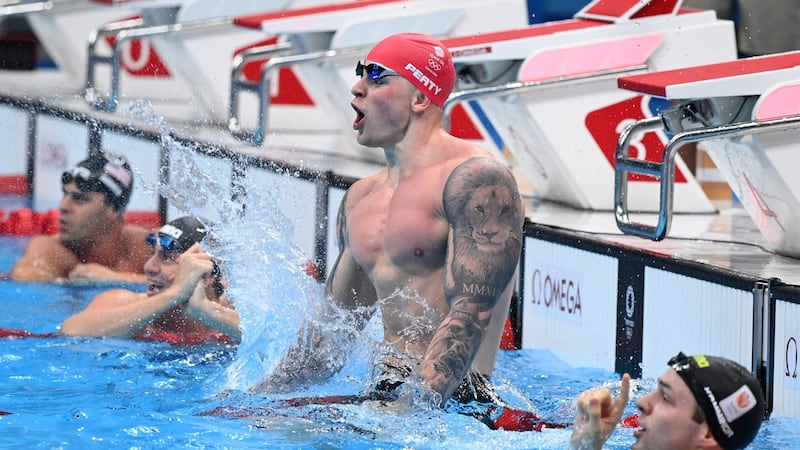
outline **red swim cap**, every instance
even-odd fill
[[[428,35],[416,33],[402,33],[387,37],[378,43],[369,53],[366,59],[380,64],[397,72],[412,83],[434,103],[441,108],[454,87],[455,81],[455,70],[451,55],[440,41]]]

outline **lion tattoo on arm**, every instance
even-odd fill
[[[505,287],[512,277],[520,256],[523,217],[520,197],[516,183],[509,169],[497,161],[490,158],[473,158],[459,165],[453,172],[446,183],[443,197],[445,213],[451,223],[453,235],[448,257],[448,286],[461,292],[463,283],[477,286],[478,291],[495,296]]]

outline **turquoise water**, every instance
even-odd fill
[[[240,355],[231,347],[212,345],[192,348],[114,339],[47,337],[0,340],[0,410],[13,413],[0,418],[0,448],[271,448],[436,448],[457,446],[472,448],[560,448],[569,436],[563,429],[539,433],[494,432],[470,417],[411,407],[403,410],[388,409],[375,405],[332,405],[277,409],[269,415],[248,420],[198,415],[220,406],[274,406],[277,396],[252,395],[240,389],[224,389],[229,380],[226,372]],[[546,351],[505,352],[501,357],[505,367],[496,378],[509,401],[516,396],[529,407],[538,402],[542,411],[558,412],[579,388],[574,379],[608,380],[609,374],[596,371],[567,371]],[[0,281],[0,297],[7,312],[0,326],[42,333],[55,331],[61,320],[73,311],[81,308],[95,295],[113,284],[68,286]],[[358,392],[362,382],[352,378],[369,376],[368,360],[350,363],[343,375],[326,384],[288,395],[297,396]],[[510,389],[507,380],[517,371],[528,374]],[[530,365],[536,362],[547,365],[549,371],[541,371]],[[561,399],[548,394],[549,390],[562,392]]]
[[[254,395],[239,388],[230,389],[229,371],[239,360],[253,357],[231,347],[212,345],[191,348],[114,339],[48,337],[0,340],[0,410],[13,413],[0,417],[0,448],[215,448],[371,448],[394,449],[460,448],[477,449],[561,449],[566,447],[570,430],[547,430],[541,433],[493,431],[470,417],[417,407],[389,408],[377,404],[285,407],[277,400],[284,397],[356,393],[369,375],[369,358],[354,358],[341,374],[326,384],[283,396]],[[533,410],[555,421],[570,421],[574,415],[572,399],[586,387],[610,383],[617,375],[596,369],[570,367],[545,350],[501,351],[494,380],[502,397],[518,408]],[[0,281],[0,297],[5,309],[0,326],[42,333],[55,331],[63,318],[81,308],[99,292],[115,285],[54,285],[5,281]],[[767,421],[753,448],[768,449],[800,448],[800,421],[780,418]],[[271,406],[270,413],[261,417],[237,419],[200,414],[224,406]],[[626,449],[632,442],[631,429],[620,429],[606,448]],[[638,382],[634,399],[652,388],[652,381]]]

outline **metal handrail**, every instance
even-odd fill
[[[800,127],[800,116],[792,116],[771,120],[744,122],[715,127],[704,128],[681,132],[674,135],[665,146],[661,162],[651,162],[629,157],[630,140],[637,134],[664,126],[663,119],[659,116],[632,123],[620,135],[617,145],[615,159],[615,215],[618,228],[624,233],[647,238],[657,241],[665,238],[669,231],[672,219],[674,194],[674,160],[677,153],[684,145],[712,139],[733,138],[770,132],[784,131]],[[630,172],[660,178],[660,189],[658,219],[656,226],[630,221],[628,203],[628,176]]]
[[[345,57],[363,55],[367,47],[355,47],[346,49],[318,51],[272,58],[264,65],[257,88],[258,96],[258,121],[255,129],[242,129],[232,102],[229,109],[230,115],[228,125],[229,130],[234,137],[251,145],[261,145],[268,130],[268,116],[267,112],[270,105],[270,85],[269,81],[272,74],[280,69],[291,65],[325,61]],[[248,90],[255,91],[251,85]]]
[[[278,55],[291,50],[294,46],[289,42],[283,42],[250,48],[235,56],[232,63],[230,80],[229,107],[228,129],[233,135],[241,140],[248,142],[259,139],[263,140],[263,133],[258,139],[257,134],[264,130],[257,130],[249,132],[243,132],[239,123],[238,114],[240,96],[242,92],[251,92],[260,93],[261,80],[258,82],[252,82],[244,78],[243,72],[246,64],[256,59]],[[259,111],[259,120],[261,120],[262,111]],[[262,102],[259,95],[260,104]]]
[[[618,69],[614,69],[572,76],[566,76],[529,82],[510,82],[503,85],[461,90],[452,93],[446,100],[443,108],[444,112],[444,129],[449,132],[451,125],[451,114],[454,107],[459,103],[479,98],[492,98],[520,94],[555,85],[564,85],[577,84],[617,77],[621,75],[644,71],[649,67],[645,64]]]
[[[116,108],[118,101],[121,68],[119,50],[124,42],[136,39],[146,38],[173,33],[186,32],[207,31],[214,28],[232,26],[234,20],[229,17],[221,18],[200,20],[183,23],[177,23],[164,25],[146,26],[142,18],[132,19],[114,22],[92,32],[89,37],[88,48],[87,71],[84,97],[93,109],[109,112],[113,112]],[[111,69],[111,80],[108,95],[102,99],[95,85],[95,70],[99,64],[108,64]],[[95,53],[96,44],[102,38],[116,33],[116,36],[110,56],[100,56]]]

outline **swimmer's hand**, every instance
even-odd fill
[[[606,388],[594,388],[583,392],[577,399],[577,411],[571,439],[571,448],[582,450],[587,449],[598,450],[602,449],[603,445],[611,435],[621,418],[629,399],[630,377],[626,372],[622,378],[620,392],[617,398],[612,403],[610,391]]]
[[[194,244],[187,251],[180,255],[176,274],[172,284],[164,290],[172,293],[176,306],[188,303],[198,284],[204,283],[205,277],[211,273],[213,269],[213,263],[210,255],[204,252],[198,244]]]

